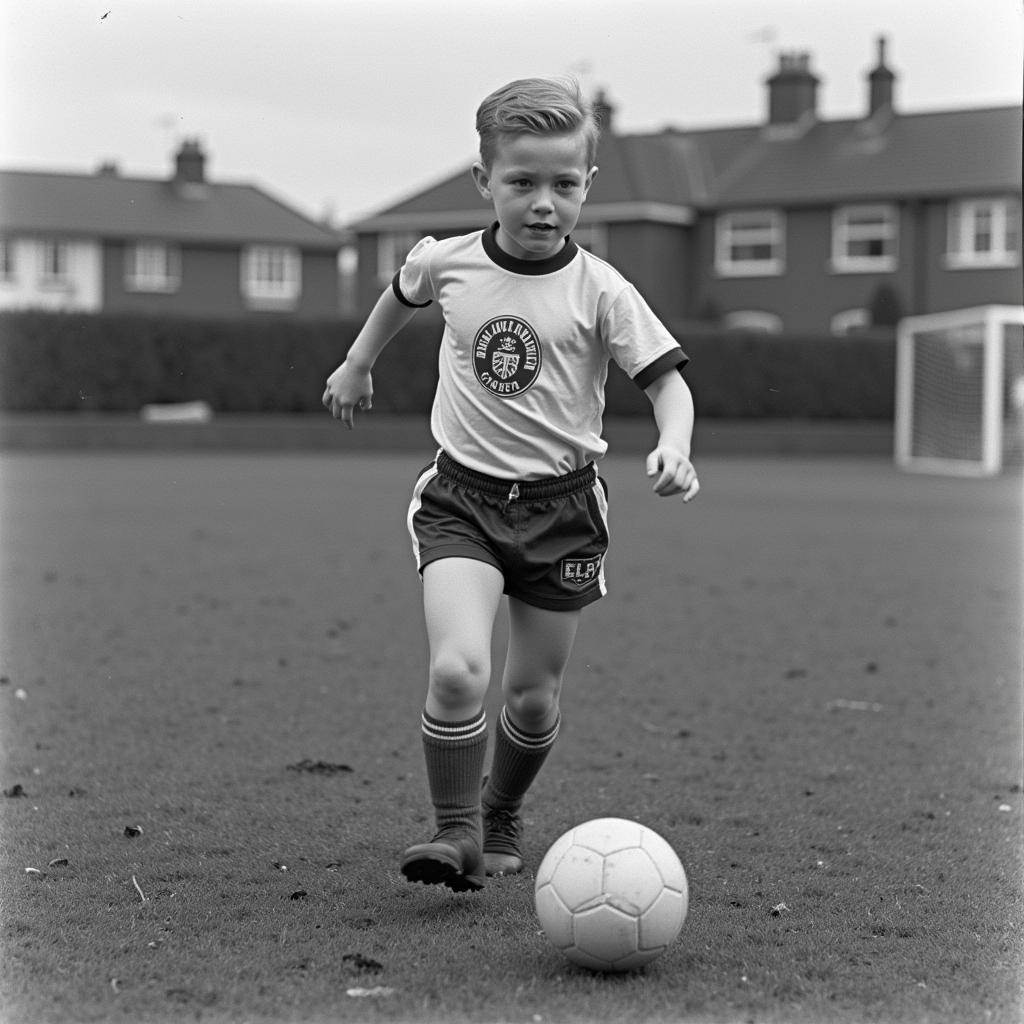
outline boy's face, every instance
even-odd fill
[[[587,164],[586,141],[581,132],[545,135],[523,134],[500,137],[490,169],[478,162],[473,168],[473,176],[480,193],[493,203],[499,224],[496,240],[503,251],[521,259],[539,260],[554,255],[563,247],[565,237],[575,228],[583,203],[598,169]]]

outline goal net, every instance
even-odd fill
[[[897,466],[912,471],[976,476],[997,475],[1008,462],[1020,462],[1024,438],[1024,307],[989,306],[906,318],[900,322],[897,337],[895,455]]]

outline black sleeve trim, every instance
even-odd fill
[[[419,304],[409,301],[402,293],[399,282],[400,270],[392,277],[392,289],[397,299],[404,305],[413,308],[424,308],[432,304],[432,300]]]
[[[661,356],[645,367],[633,378],[633,382],[641,389],[645,389],[658,378],[673,369],[677,369],[680,373],[689,361],[689,358],[682,349],[677,347]]]

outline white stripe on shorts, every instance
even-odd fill
[[[416,481],[407,514],[407,527],[412,545],[415,564],[418,569],[420,562],[420,545],[415,531],[413,519],[422,506],[422,494],[428,484],[438,475],[437,458],[435,457],[434,463],[426,469]]]
[[[592,489],[606,534],[610,536],[608,521],[608,512],[609,506],[604,487],[599,480],[595,480]],[[602,596],[606,596],[607,592],[605,570],[607,550],[600,563],[598,583]]]

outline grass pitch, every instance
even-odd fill
[[[399,852],[431,831],[418,728],[424,692],[425,638],[404,515],[412,480],[427,456],[51,455],[3,456],[0,913],[3,939],[0,1016],[8,1024],[96,1021],[325,1022],[895,1022],[1020,1021],[1022,1007],[1020,480],[966,481],[902,476],[880,461],[701,460],[702,495],[691,507],[651,496],[638,456],[607,459],[613,516],[608,598],[586,611],[564,691],[564,731],[527,804],[527,871],[470,896],[405,884],[396,871]],[[571,967],[544,940],[532,912],[532,873],[550,842],[576,821],[607,815],[637,817],[672,841],[690,875],[692,908],[678,943],[641,974],[603,977]]]

